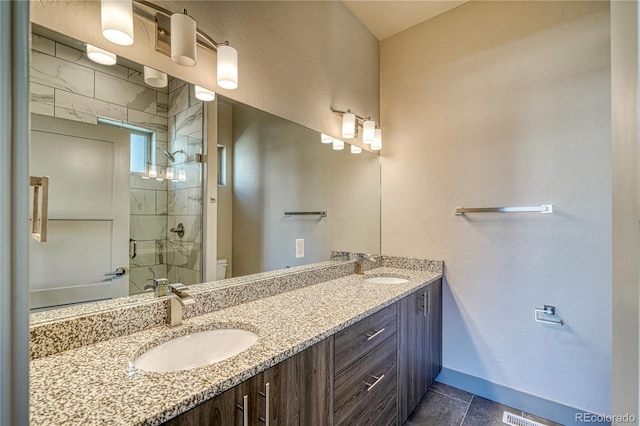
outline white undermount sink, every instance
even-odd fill
[[[397,276],[370,276],[364,278],[363,277],[364,281],[369,283],[376,284],[401,284],[409,282],[409,280],[405,278]]]
[[[133,363],[135,368],[145,371],[158,372],[167,372],[185,370],[212,364],[233,356],[247,349],[256,343],[258,336],[253,332],[241,329],[214,329],[209,331],[196,332],[183,336],[175,338],[152,348],[140,355]]]

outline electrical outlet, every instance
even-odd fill
[[[295,242],[295,257],[298,258],[303,258],[304,256],[304,239],[296,239]]]

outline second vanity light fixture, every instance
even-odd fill
[[[197,62],[197,46],[217,53],[217,82],[220,87],[231,90],[238,88],[238,60],[237,51],[226,41],[219,43],[197,27],[195,20],[187,14],[186,10],[182,13],[175,13],[147,1],[141,0],[101,0],[101,19],[103,36],[108,40],[119,45],[126,46],[132,45],[134,41],[133,26],[133,14],[146,18],[148,14],[140,9],[150,9],[156,13],[156,45],[160,46],[160,38],[170,43],[170,53],[159,48],[155,49],[169,55],[174,63],[184,66],[194,66]],[[203,96],[211,99],[211,91],[201,88],[209,93]],[[154,87],[165,87],[151,84],[146,82]],[[147,80],[145,69],[145,82]],[[155,84],[161,84],[160,80]]]
[[[377,128],[375,122],[370,117],[364,118],[354,113],[350,110],[345,111],[337,110],[331,107],[331,111],[342,116],[342,137],[346,139],[350,139],[358,137],[359,124],[363,128],[362,135],[363,143],[370,145],[372,150],[380,150],[382,146],[382,132],[380,128]]]

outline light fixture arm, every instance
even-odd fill
[[[369,117],[363,117],[356,114],[350,110],[344,111],[338,110],[331,107],[331,111],[341,116],[342,116],[347,113],[349,113],[354,114],[358,123],[358,124],[362,126],[362,122],[372,119]]]
[[[196,28],[196,33],[198,37],[197,45],[211,51],[217,52],[219,46],[229,46],[229,41],[225,40],[224,42],[217,42],[205,32],[199,28]],[[151,9],[169,19],[173,13],[169,10],[145,0],[133,0],[134,10],[139,16],[144,16],[146,15],[140,6]]]

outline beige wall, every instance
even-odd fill
[[[640,186],[638,179],[640,156],[638,126],[638,13],[637,2],[613,1],[611,5],[611,50],[612,101],[613,193],[613,323],[612,390],[613,412],[617,414],[632,413],[638,417],[638,369],[639,347],[638,339],[639,297],[638,285],[639,281],[638,262],[640,258],[638,220],[640,216],[639,205]]]
[[[386,144],[382,156],[382,252],[386,254],[444,259],[446,267],[444,302],[444,367],[494,383],[574,407],[600,413],[610,412],[611,348],[611,165],[609,40],[609,3],[595,2],[522,2],[471,2],[383,41],[381,49],[381,112]],[[455,207],[512,206],[554,204],[555,213],[547,215],[529,213],[453,215]],[[565,328],[533,322],[534,308],[552,304],[566,323]]]
[[[215,55],[201,49],[198,53],[199,63],[196,67],[181,67],[173,64],[169,58],[154,51],[153,26],[147,21],[136,18],[134,33],[136,41],[132,47],[118,46],[105,40],[100,33],[100,9],[98,0],[47,0],[31,2],[33,22],[109,50],[140,63],[151,64],[158,69],[187,81],[205,86],[226,96],[316,130],[339,137],[341,118],[330,110],[331,106],[343,110],[350,109],[362,116],[379,117],[379,56],[378,41],[341,2],[333,1],[306,2],[276,1],[155,1],[159,5],[173,11],[187,9],[200,28],[218,41],[228,40],[239,52],[239,89],[226,91],[215,84]]]

